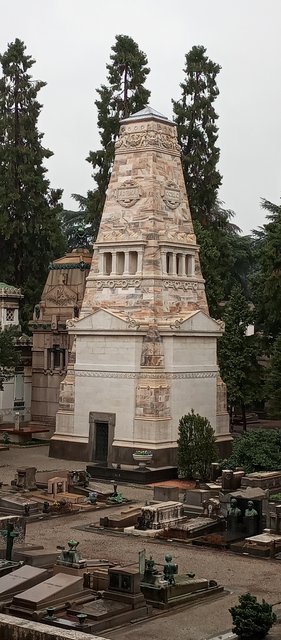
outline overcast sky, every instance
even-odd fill
[[[222,66],[218,80],[220,95],[215,105],[219,116],[219,144],[221,151],[220,170],[224,178],[220,194],[227,207],[235,211],[237,224],[246,232],[262,224],[265,216],[260,208],[260,198],[264,197],[276,203],[280,203],[281,153],[281,40],[280,36],[281,0],[79,0],[0,0],[1,15],[0,34],[0,51],[4,51],[8,43],[17,37],[24,40],[28,51],[37,61],[33,68],[33,76],[48,83],[38,96],[43,105],[39,128],[45,133],[44,142],[55,154],[48,162],[49,177],[52,186],[64,188],[63,201],[66,208],[77,208],[71,197],[72,193],[84,194],[95,185],[91,177],[91,166],[85,161],[88,151],[99,148],[99,138],[96,125],[95,90],[105,79],[105,68],[116,33],[130,35],[147,55],[151,72],[146,83],[151,92],[150,105],[167,116],[172,117],[171,97],[178,99],[180,93],[179,84],[183,79],[184,55],[195,45],[204,45],[210,58]]]

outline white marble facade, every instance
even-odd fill
[[[123,122],[116,146],[116,156],[90,272],[87,281],[80,318],[69,322],[69,331],[76,336],[76,364],[69,371],[62,385],[60,409],[57,415],[56,430],[51,442],[51,454],[100,462],[101,450],[97,440],[102,436],[102,423],[106,432],[103,446],[107,447],[106,461],[132,464],[132,453],[137,449],[152,450],[155,467],[175,464],[179,419],[192,409],[209,419],[218,438],[229,438],[229,422],[225,404],[225,388],[219,376],[217,361],[217,339],[222,333],[222,326],[209,316],[197,245],[185,189],[175,125],[156,112],[148,108]]]

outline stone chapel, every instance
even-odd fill
[[[209,419],[213,427],[219,446],[230,441],[225,386],[220,378],[217,362],[217,340],[223,330],[221,324],[210,317],[200,265],[199,250],[194,233],[183,174],[175,124],[149,106],[122,121],[116,147],[115,159],[99,231],[87,280],[80,316],[68,321],[68,333],[76,338],[69,362],[67,375],[61,385],[59,409],[56,420],[56,430],[50,444],[50,456],[109,464],[114,463],[133,464],[132,454],[139,449],[153,452],[153,468],[176,465],[176,456],[179,419],[192,409]]]

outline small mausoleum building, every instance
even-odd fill
[[[175,124],[159,113],[148,107],[122,122],[116,146],[115,159],[103,213],[79,318],[74,317],[67,323],[70,339],[76,338],[76,359],[73,351],[67,375],[62,385],[55,433],[51,440],[49,455],[105,463],[133,464],[133,453],[137,448],[153,452],[152,467],[164,467],[176,464],[179,419],[192,409],[209,419],[214,429],[218,443],[223,444],[230,440],[225,388],[220,378],[217,362],[217,340],[223,330],[221,324],[210,317],[200,265],[199,250],[194,232],[185,186]]]
[[[66,321],[73,318],[78,318],[84,294],[86,279],[91,263],[91,257],[88,249],[76,249],[61,258],[53,261],[49,267],[49,271],[42,295],[40,303],[35,306],[33,320],[29,324],[33,334],[32,365],[32,385],[31,414],[32,422],[50,428],[53,434],[55,426],[56,415],[59,405],[59,396],[60,384],[66,374],[69,354],[71,352],[74,336],[69,333],[66,328]]]
[[[28,336],[22,335],[16,340],[16,345],[21,354],[21,363],[16,369],[14,375],[3,383],[3,390],[0,390],[0,424],[9,426],[15,423],[15,414],[18,413],[20,422],[27,422],[30,418],[31,396],[31,341]],[[7,328],[12,327],[19,327],[19,309],[20,301],[23,297],[20,289],[5,283],[0,283],[0,330],[2,331]]]

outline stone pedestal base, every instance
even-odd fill
[[[156,468],[170,466],[177,466],[177,446],[172,445],[162,448],[153,449],[149,443],[144,443],[140,446],[119,446],[113,445],[112,449],[113,455],[112,459],[113,463],[128,465],[135,465],[133,458],[133,453],[138,449],[148,450],[152,451],[153,456],[151,462],[146,466]]]
[[[69,460],[76,461],[89,461],[89,449],[88,442],[84,440],[77,438],[69,438],[65,436],[55,436],[50,440],[49,457]]]

